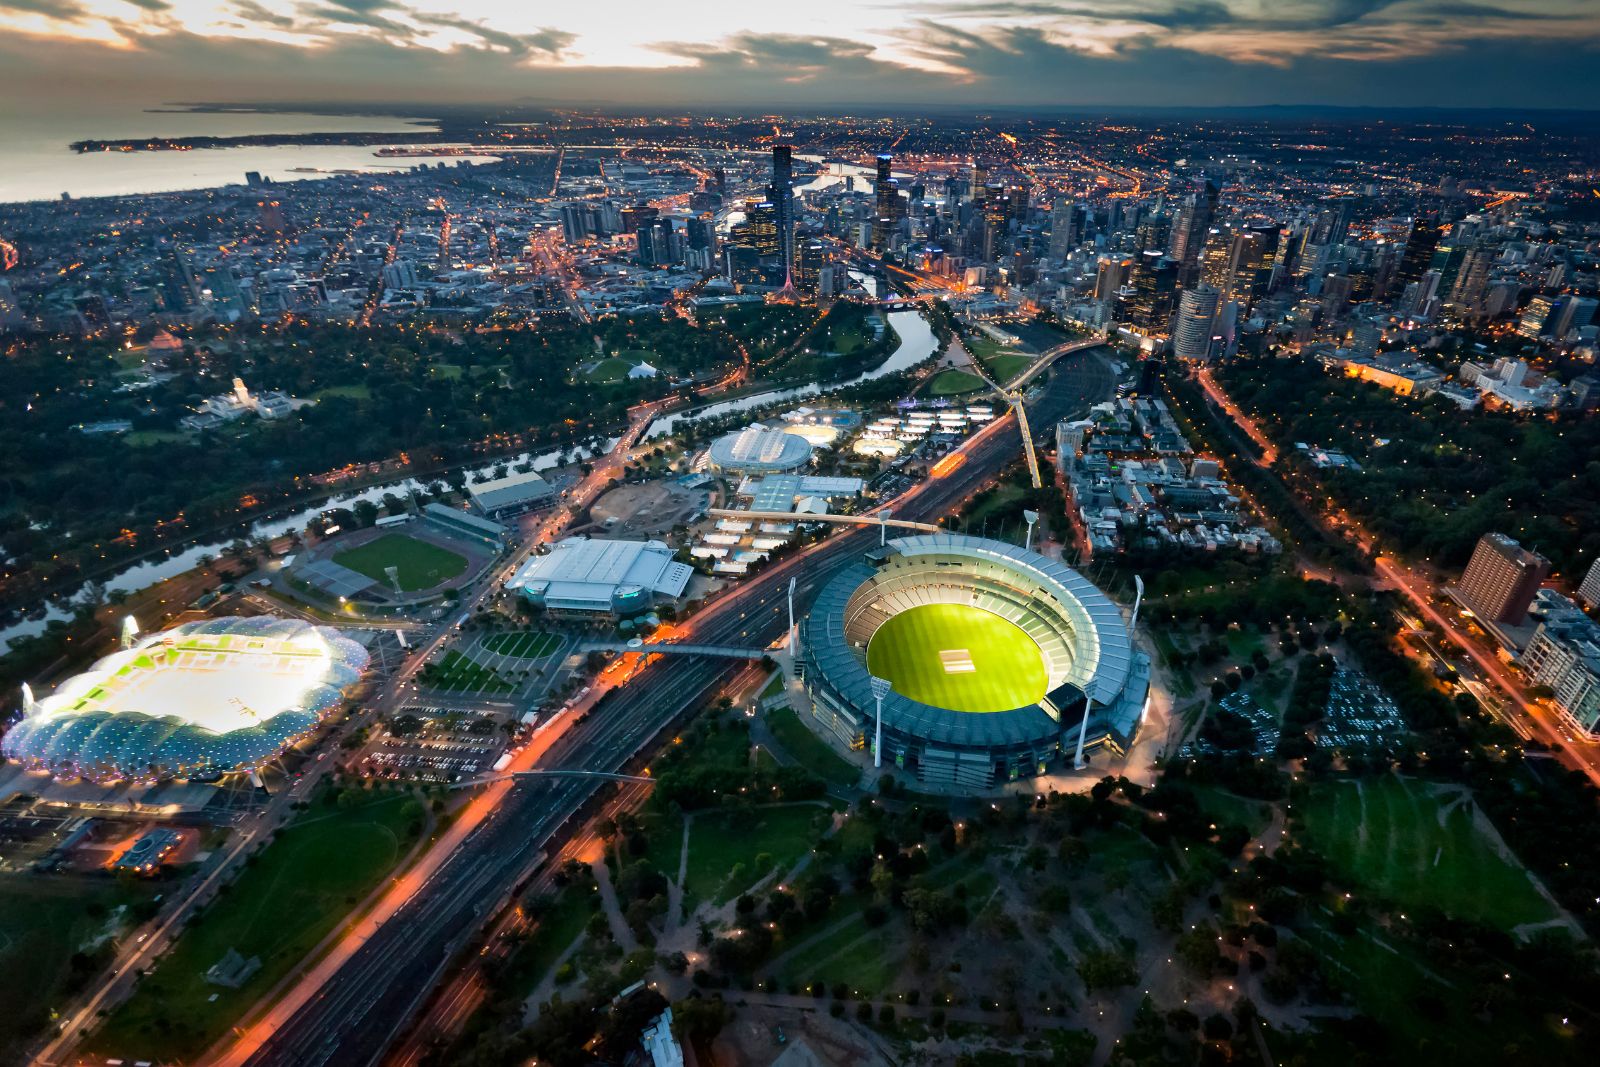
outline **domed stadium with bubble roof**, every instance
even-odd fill
[[[833,576],[814,601],[802,628],[800,649],[811,708],[801,716],[817,733],[846,749],[872,755],[876,732],[875,678],[883,689],[882,764],[910,773],[923,783],[960,790],[979,790],[1048,773],[1053,765],[1073,763],[1078,747],[1125,752],[1137,733],[1149,690],[1149,660],[1135,649],[1120,609],[1087,579],[1057,560],[999,541],[951,532],[895,538]]]
[[[126,646],[61,684],[52,694],[36,701],[24,694],[24,717],[0,739],[0,750],[7,758],[63,778],[80,777],[98,781],[192,776],[198,773],[252,769],[271,761],[335,710],[370,662],[366,649],[332,629],[298,620],[265,616],[219,618],[181,625],[170,630],[125,641]]]

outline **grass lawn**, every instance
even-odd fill
[[[465,373],[465,368],[461,365],[445,363],[440,363],[430,366],[429,371],[431,376],[447,380],[460,380]]]
[[[0,877],[0,1006],[0,1062],[22,1062],[20,1043],[43,1030],[51,1012],[63,1008],[71,975],[70,960],[74,953],[87,948],[112,924],[112,911],[157,892],[148,882],[125,887],[110,878],[86,876],[10,874]]]
[[[977,713],[1005,711],[1028,706],[1046,695],[1047,676],[1040,648],[1023,630],[992,612],[966,605],[929,603],[896,613],[875,632],[868,646],[867,659],[871,674],[890,680],[896,692],[915,701],[957,711]]]
[[[431,588],[456,577],[465,571],[468,561],[462,556],[436,545],[399,533],[389,533],[363,545],[336,554],[333,562],[379,581],[387,588],[390,582],[385,569],[392,566],[398,569],[398,583],[402,591],[409,592]]]
[[[144,447],[187,440],[189,435],[176,431],[154,430],[139,430],[128,433],[123,440],[132,447]]]
[[[585,375],[590,382],[613,383],[625,380],[628,373],[636,363],[626,359],[615,357],[610,357],[600,361]]]
[[[190,925],[128,1001],[118,1007],[89,1041],[93,1053],[127,1060],[193,1061],[302,959],[391,871],[404,853],[408,796],[355,793],[361,802],[350,808],[316,803],[258,856],[236,883]],[[261,960],[262,967],[237,990],[209,984],[203,975],[231,949]]]
[[[483,645],[487,651],[520,659],[536,659],[548,655],[558,647],[561,639],[553,634],[531,631],[518,631],[491,635],[484,640]]]
[[[824,809],[814,804],[757,807],[747,812],[712,811],[696,816],[691,827],[684,891],[697,899],[723,903],[741,894],[772,869],[786,870],[811,848],[816,836],[812,826]],[[769,856],[769,862],[757,862],[760,856]]]
[[[1523,867],[1500,856],[1487,837],[1479,832],[1465,804],[1451,805],[1454,794],[1437,794],[1424,783],[1393,777],[1350,782],[1328,782],[1314,786],[1308,801],[1297,809],[1314,844],[1349,881],[1402,906],[1432,905],[1449,914],[1506,928],[1555,918],[1555,910],[1537,890]]]
[[[335,386],[320,390],[314,393],[312,398],[317,400],[339,398],[357,400],[368,400],[372,397],[370,387],[358,384]]]
[[[1001,384],[1008,383],[1033,364],[1034,360],[1027,356],[1006,353],[985,358],[983,362],[991,377]]]
[[[1204,812],[1220,827],[1231,824],[1243,826],[1255,836],[1268,826],[1271,820],[1271,806],[1265,802],[1242,797],[1222,789],[1208,786],[1192,786]]]
[[[986,385],[978,376],[966,371],[954,369],[946,369],[936,374],[929,382],[927,388],[928,394],[935,397],[959,395],[986,389]]]
[[[860,769],[834,750],[800,721],[797,713],[789,708],[778,708],[765,713],[767,725],[785,751],[802,765],[834,785],[845,786],[853,785],[861,776]]]
[[[438,665],[425,668],[419,676],[421,684],[433,690],[505,694],[515,692],[516,684],[503,678],[499,673],[480,664],[455,650],[448,650]]]

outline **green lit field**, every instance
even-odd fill
[[[1043,656],[1035,642],[1018,627],[990,612],[966,605],[936,604],[915,607],[894,615],[877,630],[868,645],[867,657],[870,673],[890,680],[895,692],[919,702],[956,711],[981,713],[1011,710],[1033,704],[1046,695],[1047,677]]]
[[[466,569],[468,562],[464,557],[443,548],[400,533],[389,533],[358,547],[334,555],[334,562],[378,581],[387,589],[390,583],[385,568],[392,566],[397,568],[399,585],[402,591],[411,592],[431,588],[458,576]]]

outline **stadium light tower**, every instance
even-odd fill
[[[884,697],[892,690],[892,684],[889,680],[875,676],[870,676],[870,683],[876,705],[876,722],[874,746],[874,768],[881,768],[882,722],[882,710]]]
[[[884,508],[877,513],[879,521],[880,533],[880,548],[886,547],[886,535],[887,525],[886,521],[892,514],[892,509]]]
[[[1027,530],[1025,540],[1025,550],[1031,550],[1031,543],[1034,529],[1040,516],[1037,511],[1029,510],[1024,510],[1023,515],[1027,524]]]
[[[1081,770],[1085,768],[1084,749],[1088,723],[1092,709],[1092,696],[1085,692],[1085,710],[1077,741],[1074,763],[1074,769]]]
[[[788,620],[787,649],[791,656],[796,653],[797,637],[794,615],[794,595],[796,587],[796,579],[791,577],[788,584],[787,591]]]
[[[1136,575],[1134,579],[1136,591],[1136,597],[1129,626],[1130,636],[1136,628],[1140,608],[1144,591],[1144,584],[1141,576]]]

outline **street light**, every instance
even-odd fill
[[[875,699],[876,709],[876,724],[874,746],[874,768],[881,767],[882,725],[882,710],[884,697],[892,690],[892,684],[889,680],[875,676],[870,676],[870,685]]]

